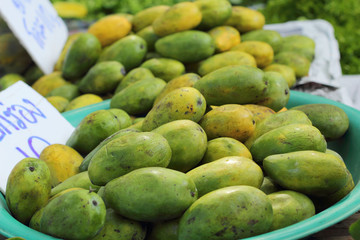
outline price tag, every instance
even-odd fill
[[[53,7],[49,0],[1,0],[0,14],[7,23],[9,27],[24,47],[40,69],[46,74],[50,74],[53,70],[55,64],[68,37],[68,31],[66,26]]]
[[[48,101],[29,86],[23,82],[19,81],[0,93],[0,185],[0,191],[6,189],[7,179],[14,166],[21,160],[26,157],[31,157],[38,158],[42,150],[50,144],[65,144],[67,140],[75,129]]]

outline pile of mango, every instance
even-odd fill
[[[146,9],[133,16],[120,14],[107,16],[94,23],[87,31],[71,35],[52,74],[43,76],[32,84],[33,88],[48,99],[62,112],[110,98],[110,109],[98,110],[86,116],[76,128],[65,145],[55,144],[46,147],[37,158],[25,158],[16,165],[9,176],[6,191],[6,200],[10,211],[17,220],[40,232],[63,239],[200,240],[216,239],[233,240],[258,235],[288,226],[308,218],[337,202],[355,188],[352,176],[339,154],[327,148],[327,142],[341,138],[349,128],[349,119],[342,109],[328,104],[311,104],[285,109],[295,78],[307,75],[314,53],[314,41],[304,36],[281,37],[277,32],[262,29],[265,20],[261,13],[248,8],[234,7],[226,0],[199,0],[194,2],[182,2],[171,7],[159,6]]]
[[[313,40],[307,37],[298,35],[283,37],[276,31],[264,30],[265,18],[260,12],[246,7],[233,6],[226,0],[199,0],[194,2],[182,2],[170,7],[164,5],[148,8],[134,15],[124,14],[114,14],[101,18],[84,31],[70,35],[56,64],[53,73],[45,75],[32,62],[26,52],[17,41],[4,22],[0,22],[0,84],[0,91],[17,81],[23,80],[44,96],[61,112],[100,102],[105,99],[113,98],[113,106],[121,108],[128,103],[121,101],[135,95],[138,99],[147,96],[142,104],[132,103],[143,109],[133,109],[128,113],[132,115],[144,115],[152,107],[154,98],[169,81],[186,73],[192,73],[199,78],[227,66],[250,66],[266,72],[276,72],[281,74],[267,74],[260,84],[257,79],[245,87],[252,90],[254,84],[256,89],[246,94],[254,97],[236,100],[236,103],[251,103],[264,105],[276,109],[280,106],[285,106],[288,96],[286,88],[294,86],[296,79],[307,75],[314,55],[315,45]],[[193,82],[186,82],[175,87],[193,86]],[[259,94],[266,83],[268,91]],[[125,88],[137,82],[133,87]]]

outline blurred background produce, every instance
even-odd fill
[[[263,12],[266,18],[266,24],[286,22],[293,20],[316,19],[323,19],[329,21],[333,26],[335,30],[335,35],[339,45],[341,56],[341,63],[343,74],[360,74],[360,46],[357,39],[360,39],[360,29],[356,26],[360,19],[360,1],[356,0],[349,0],[345,1],[339,0],[321,0],[317,1],[295,0],[257,0],[253,1],[245,0],[229,0],[234,5],[252,6]],[[84,19],[88,21],[92,21],[111,13],[125,13],[134,14],[146,8],[157,5],[173,5],[185,0],[94,0],[90,1],[84,0],[67,0],[70,2],[78,2],[84,5],[88,9],[88,13]],[[62,2],[65,0],[52,0],[53,3]]]

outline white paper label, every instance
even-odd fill
[[[49,0],[0,0],[0,14],[7,23],[9,27],[36,63],[39,68],[46,74],[50,74],[59,56],[68,36],[68,31],[66,26],[53,7]]]
[[[29,86],[23,82],[19,81],[0,93],[0,184],[2,191],[6,189],[7,179],[14,166],[21,160],[26,157],[31,157],[38,158],[42,150],[50,144],[65,144],[67,140],[75,129],[47,100]]]

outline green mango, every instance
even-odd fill
[[[134,68],[139,66],[143,60],[147,52],[147,46],[146,41],[142,38],[136,35],[130,35],[120,39],[105,49],[104,49],[99,58],[99,62],[104,61],[118,61],[124,66],[126,71],[129,71]]]
[[[194,88],[198,89],[204,96],[208,104],[218,106],[226,104],[242,104],[255,103],[263,99],[262,97],[267,88],[267,84],[264,72],[257,68],[249,66],[227,66],[214,71],[208,74],[195,83]]]
[[[232,12],[232,6],[230,2],[226,0],[198,0],[194,2],[198,7],[199,8],[202,15],[202,18],[200,23],[198,27],[200,29],[207,30],[217,26],[223,25],[230,17]]]
[[[100,196],[93,192],[83,189],[75,189],[56,197],[51,200],[41,209],[41,213],[37,216],[36,212],[34,217],[37,223],[38,231],[59,238],[73,240],[81,240],[90,239],[96,235],[103,227],[105,223],[106,211],[105,205]]]
[[[31,66],[25,71],[24,76],[26,80],[25,80],[27,84],[31,85],[37,80],[44,75],[43,71],[36,65],[35,64]]]
[[[121,90],[134,83],[137,81],[142,80],[148,78],[153,79],[154,77],[153,73],[148,69],[139,67],[139,68],[132,69],[130,72],[128,72],[118,85],[115,91],[115,94],[121,91]]]
[[[173,59],[163,58],[155,58],[146,61],[139,67],[148,68],[154,75],[154,76],[164,80],[164,81],[168,82],[174,78],[179,76],[185,73],[185,67],[182,63],[178,61]]]
[[[281,52],[295,52],[303,56],[309,60],[310,62],[314,58],[315,52],[315,44],[314,40],[309,37],[302,35],[291,35],[289,36],[283,37],[281,44],[278,51]]]
[[[198,70],[198,73],[202,76],[203,76],[223,67],[228,66],[238,65],[240,66],[242,65],[256,67],[256,63],[255,58],[251,55],[245,52],[237,51],[227,51],[229,52],[220,53],[210,57],[200,62]]]
[[[198,191],[198,196],[200,197],[214,190],[230,186],[241,185],[253,186],[259,189],[263,181],[263,173],[261,169],[253,160],[244,157],[232,156],[229,157],[225,157],[206,164],[201,165],[193,169],[186,173],[190,178],[194,181]]]
[[[305,113],[311,121],[314,126],[317,127],[327,140],[333,140],[337,139],[341,137],[345,134],[349,127],[349,120],[347,114],[340,108],[334,105],[328,104],[307,104],[290,108],[292,109],[301,111]]]
[[[157,222],[152,224],[149,235],[148,234],[147,240],[178,240],[178,232],[179,218],[178,218],[171,220],[167,221]]]
[[[156,98],[154,102],[154,106],[155,105],[167,94],[173,90],[183,87],[193,87],[194,83],[200,79],[200,76],[196,74],[192,73],[188,73],[180,76],[176,77],[169,81],[160,93]]]
[[[84,171],[70,177],[53,188],[52,187],[50,196],[53,196],[59,193],[64,190],[71,188],[81,188],[89,190],[96,192],[99,190],[100,186],[99,186],[92,184],[89,178],[88,173],[87,171]]]
[[[188,120],[176,120],[162,125],[151,131],[161,135],[166,138],[169,144],[172,151],[172,154],[170,162],[167,168],[177,170],[183,172],[187,172],[198,164],[201,160],[206,150],[207,146],[207,137],[205,132],[200,125],[192,121]]]
[[[101,52],[101,44],[99,40],[93,35],[89,33],[81,33],[79,37],[74,40],[67,51],[61,70],[62,74],[65,79],[71,80],[75,80],[84,76],[91,67],[95,64],[99,57]]]
[[[280,64],[271,64],[267,66],[262,70],[266,71],[272,71],[280,73],[285,79],[287,82],[289,88],[295,85],[296,81],[296,76],[294,70],[290,67],[286,65]]]
[[[108,204],[105,199],[105,186],[101,186],[98,191],[97,194],[101,197],[104,202],[105,206],[108,210],[108,207],[109,209]]]
[[[112,93],[125,75],[125,70],[124,66],[120,63],[115,61],[103,61],[105,62],[100,62],[94,65],[81,80],[78,86],[80,91],[84,93],[104,94],[108,93]]]
[[[194,88],[190,87],[183,87],[172,91],[169,93],[154,106],[145,117],[145,118],[142,124],[142,131],[150,131],[164,124],[175,120],[184,119],[188,119],[197,122],[201,119],[205,112],[206,108],[206,103],[205,99],[199,91]]]
[[[267,84],[267,88],[266,92],[262,95],[263,99],[257,102],[256,103],[256,104],[264,106],[266,106],[272,109],[276,112],[280,110],[286,106],[289,100],[290,94],[290,90],[288,86],[288,84],[284,77],[279,73],[275,72],[265,72],[265,74],[264,74]]]
[[[145,224],[132,220],[127,219],[115,213],[113,209],[108,208],[106,211],[106,218],[104,227],[101,230],[94,238],[91,238],[91,240],[112,240],[116,239],[127,240],[144,240],[146,235],[147,228]]]
[[[155,47],[155,43],[160,37],[157,35],[155,33],[152,26],[148,26],[136,33],[136,34],[142,38],[146,41],[148,50],[149,52],[154,51]]]
[[[283,191],[275,192],[268,195],[269,199],[271,200],[274,217],[273,218],[273,222],[271,230],[275,230],[280,229],[299,222],[311,217],[315,215],[315,207],[313,203],[310,198],[305,195],[304,194],[289,190],[285,190]]]
[[[98,150],[92,158],[88,167],[89,176],[92,183],[103,186],[110,181],[116,178],[126,174],[138,168],[151,167],[167,167],[170,161],[171,155],[171,149],[166,139],[159,134],[150,132],[139,133],[133,132],[114,139]]]
[[[22,74],[33,62],[30,56],[25,49],[20,43],[13,33],[9,32],[10,33],[5,33],[0,35],[0,77],[8,73],[13,73]]]
[[[351,224],[349,228],[349,232],[351,236],[354,240],[359,240],[360,238],[360,219],[357,220]]]
[[[162,57],[159,53],[155,52],[148,52],[145,57],[145,60],[147,60],[155,58],[162,58]]]
[[[7,25],[7,24],[1,17],[0,19],[0,34],[8,33],[12,32],[11,31]]]
[[[180,220],[178,234],[180,240],[196,240],[200,239],[215,240],[229,240],[240,239],[257,235],[268,232],[272,224],[273,217],[273,213],[270,199],[260,190],[254,187],[248,186],[232,186],[219,189],[211,192],[200,198],[187,209]]]
[[[168,58],[172,58],[182,62],[183,63],[191,63],[200,61],[209,57],[214,54],[215,50],[215,43],[212,37],[207,33],[199,31],[193,30],[186,31],[175,33],[162,38],[158,40],[155,44],[155,50],[159,53],[164,57]]]
[[[99,149],[104,146],[109,142],[117,138],[130,133],[135,132],[141,132],[138,130],[126,128],[125,128],[114,133],[102,141],[88,154],[86,156],[79,167],[79,169],[81,172],[86,171],[88,170],[88,166],[92,158]]]
[[[74,84],[65,84],[67,85],[63,85],[54,89],[47,94],[46,97],[56,96],[60,96],[65,98],[69,100],[70,101],[79,96],[80,96],[80,92],[78,86]]]
[[[25,78],[22,76],[18,74],[14,73],[9,73],[7,74],[6,74],[0,78],[0,91],[4,90],[9,87],[15,83],[19,81],[25,81]]]
[[[325,152],[327,147],[327,143],[325,139],[321,133],[318,129],[312,126],[305,124],[291,124],[285,126],[279,127],[268,132],[264,134],[257,138],[251,147],[250,150],[254,160],[258,163],[260,163],[268,156],[276,154],[307,150],[312,150],[321,152]]]
[[[247,158],[252,159],[251,153],[250,152],[244,144],[237,140],[233,138],[227,137],[219,137],[208,141],[207,145],[207,149],[205,153],[201,162],[202,164],[209,163],[224,157],[235,156],[243,157]]]
[[[131,115],[139,115],[148,113],[152,107],[155,100],[157,96],[162,90],[165,86],[166,82],[159,78],[147,78],[136,82],[128,86],[117,93],[111,98],[110,107],[113,108],[118,108],[122,109]]]
[[[290,67],[294,70],[296,77],[303,77],[308,75],[311,63],[307,58],[296,52],[287,51],[283,51],[278,53],[274,56],[273,63],[281,64],[286,65]]]
[[[282,39],[283,39],[279,32],[273,30],[261,29],[257,29],[259,30],[254,30],[241,35],[241,39],[243,42],[248,41],[262,41],[268,43],[273,49],[275,53],[278,52],[279,49],[282,43]]]
[[[267,176],[264,176],[263,182],[260,188],[264,193],[268,195],[269,194],[275,192],[280,191],[280,190],[279,186],[276,185],[272,179]]]
[[[10,175],[8,176],[6,188],[6,196],[5,196],[7,205],[11,213],[15,219],[24,224],[28,224],[33,214],[47,203],[50,196],[51,187],[50,170],[45,162],[36,158],[24,158],[15,165],[11,171]]]
[[[193,204],[197,198],[197,192],[195,184],[188,176],[181,172],[170,169],[159,167],[147,167],[134,170],[127,174],[111,181],[105,185],[105,198],[110,207],[114,209],[116,213],[131,219],[140,221],[151,222],[161,221],[173,219],[181,216],[185,210]]]
[[[347,175],[347,180],[345,185],[339,190],[334,193],[326,195],[326,196],[315,197],[311,197],[311,198],[315,205],[317,213],[318,212],[322,211],[330,207],[342,199],[346,196],[354,189],[355,185],[351,173],[347,170],[346,169]]]
[[[299,124],[303,124],[312,125],[312,124],[309,118],[303,112],[296,110],[291,110],[293,109],[282,112],[279,112],[271,115],[266,118],[262,121],[257,124],[255,130],[251,136],[246,141],[244,145],[250,149],[255,140],[264,134],[272,130],[286,125],[298,123]]]
[[[73,148],[82,154],[87,154],[93,150],[100,142],[112,134],[118,131],[131,125],[131,119],[129,115],[124,111],[120,109],[111,109],[107,110],[98,110],[89,114],[83,119],[69,138],[65,144]]]
[[[338,160],[334,155],[316,151],[297,151],[288,153],[271,155],[265,158],[263,162],[263,167],[268,176],[283,188],[314,196],[326,196],[334,193],[344,187],[347,181],[347,172],[345,167]]]

